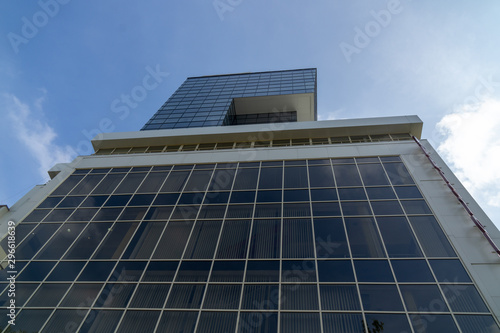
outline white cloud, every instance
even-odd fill
[[[500,174],[499,170],[500,162],[500,109],[500,100],[490,98],[473,105],[463,105],[454,112],[443,117],[437,125],[437,129],[445,136],[445,140],[438,145],[438,152],[445,158],[461,181],[478,201],[494,207],[500,207]]]
[[[53,166],[58,163],[70,162],[76,155],[75,150],[70,146],[66,145],[62,146],[58,145],[54,142],[57,136],[56,131],[37,113],[41,113],[42,104],[45,98],[46,91],[42,89],[43,96],[37,99],[34,104],[37,114],[33,113],[28,105],[23,103],[15,96],[11,94],[3,94],[1,100],[2,107],[11,121],[10,121],[13,132],[17,139],[21,141],[27,148],[30,154],[35,158],[39,165],[38,172],[44,179],[48,179],[47,171]]]

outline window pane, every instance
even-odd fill
[[[56,310],[44,328],[41,332],[49,332],[47,333],[56,332],[69,332],[77,328],[83,319],[82,312],[81,310]]]
[[[322,310],[361,310],[358,293],[355,285],[320,285],[320,291],[322,306]]]
[[[281,308],[284,310],[317,310],[319,307],[318,298],[317,285],[293,284],[295,285],[281,285]]]
[[[222,233],[216,258],[221,259],[246,258],[248,236],[250,228],[250,221],[246,221],[225,221],[222,231]]]
[[[283,250],[282,254],[283,258],[310,258],[314,257],[314,252],[311,220],[307,219],[285,219],[283,222]]]
[[[125,174],[107,174],[92,193],[95,194],[111,194],[122,180],[124,178]]]
[[[316,266],[314,261],[304,260],[283,260],[282,263],[282,277],[281,281],[284,282],[298,283],[305,282],[316,282]]]
[[[59,302],[68,289],[71,284],[57,284],[44,283],[40,287],[25,306],[34,307],[55,307]]]
[[[433,214],[424,200],[402,200],[401,203],[403,207],[407,214]]]
[[[396,185],[395,190],[399,198],[401,199],[422,198],[422,196],[420,192],[416,186],[397,186]]]
[[[435,312],[445,312],[449,311],[442,296],[437,285],[400,285],[400,289],[408,311]]]
[[[150,257],[163,230],[165,223],[163,222],[143,222],[137,230],[133,238],[127,248],[122,258],[127,259],[146,259]]]
[[[400,282],[435,282],[428,265],[425,260],[392,260],[391,262],[396,278]]]
[[[432,321],[428,319],[428,315],[411,314],[410,317],[413,326],[416,332],[424,330],[429,333],[435,333],[448,332],[452,333],[455,332],[459,332],[455,324],[451,315],[432,315]]]
[[[140,284],[137,289],[132,300],[129,305],[129,307],[136,308],[162,308],[164,304],[167,297],[168,292],[170,288],[170,284]]]
[[[168,174],[168,172],[153,172],[148,174],[148,175],[137,191],[137,193],[157,192],[163,183]]]
[[[411,177],[403,163],[383,163],[384,167],[390,180],[393,185],[397,185],[414,184],[414,183]]]
[[[199,321],[196,333],[204,333],[227,332],[232,332],[235,330],[237,318],[237,312],[201,312]]]
[[[333,176],[332,169],[330,165],[326,165],[322,166],[309,166],[309,175],[310,187],[335,187]]]
[[[381,199],[396,199],[394,192],[391,187],[367,187],[366,189],[368,196],[370,200]]]
[[[102,180],[105,175],[103,174],[90,174],[86,176],[84,180],[79,183],[70,193],[72,195],[85,195],[90,193],[98,183]]]
[[[166,308],[200,308],[201,303],[205,288],[205,284],[174,284],[170,293],[169,297],[167,301]]]
[[[303,332],[312,333],[321,333],[320,320],[319,313],[290,313],[282,312],[280,315],[280,324],[282,333],[305,333]]]
[[[218,238],[221,225],[221,221],[202,221],[198,220],[195,225],[183,258],[192,259],[209,259],[213,258],[214,253]]]
[[[134,232],[139,224],[138,222],[132,223],[125,222],[123,223],[116,223],[109,232],[94,256],[95,259],[116,259],[120,257],[125,247],[128,243]]]
[[[388,185],[390,184],[386,176],[381,164],[359,164],[358,167],[365,186]]]
[[[353,257],[385,257],[385,255],[373,218],[346,218],[345,221]]]
[[[267,312],[263,313],[253,312],[241,312],[238,327],[238,332],[243,332],[266,333],[271,333],[278,332],[277,324],[278,320],[278,316],[277,313],[273,313]]]
[[[465,269],[462,264],[459,260],[428,260],[439,282],[471,282],[471,281]]]
[[[264,284],[262,285],[245,285],[244,289],[242,305],[242,309],[250,309],[267,310],[278,309],[279,289],[279,285],[272,285]]]
[[[85,264],[85,262],[60,261],[58,264],[47,278],[47,281],[74,281],[81,270]]]
[[[309,190],[285,190],[284,193],[284,200],[285,202],[304,201],[309,201]]]
[[[115,265],[115,262],[90,261],[84,269],[80,276],[79,275],[78,281],[103,281],[107,280],[107,279]]]
[[[284,188],[308,188],[307,170],[305,166],[303,167],[286,167],[284,177]]]
[[[455,315],[457,320],[463,333],[496,333],[500,332],[500,329],[496,323],[492,316],[486,315]]]
[[[86,225],[85,223],[66,223],[58,230],[54,236],[38,254],[35,258],[40,259],[59,259],[64,253],[80,233]]]
[[[162,187],[160,191],[161,192],[180,192],[184,186],[185,183],[190,173],[190,171],[180,171],[176,172],[171,172]]]
[[[146,175],[146,173],[129,173],[120,184],[114,193],[134,193],[143,180]]]
[[[364,188],[362,187],[353,187],[351,188],[340,188],[338,189],[339,193],[339,196],[341,200],[367,200]]]
[[[105,285],[105,286],[98,299],[98,300],[94,306],[97,307],[115,307],[122,308],[126,307],[129,301],[136,286],[136,284],[126,283],[109,283]]]
[[[371,201],[371,205],[375,215],[403,215],[403,211],[398,201],[396,200],[393,200],[389,201]]]
[[[280,220],[254,220],[254,222],[251,239],[249,258],[279,258],[280,232],[280,227],[281,223]]]
[[[120,261],[116,266],[114,271],[112,275],[109,279],[109,281],[139,281],[140,278],[144,270],[146,265],[146,261]]]
[[[275,282],[279,281],[280,267],[280,261],[248,261],[247,266],[246,277],[245,282]]]
[[[208,277],[211,266],[211,262],[207,261],[183,261],[180,267],[176,278],[176,282],[204,282],[208,280]]]
[[[212,282],[242,282],[243,278],[245,262],[243,261],[215,261],[213,266],[211,275],[210,280]]]
[[[333,168],[334,168],[335,178],[338,186],[362,186],[361,180],[359,176],[358,171],[355,165],[334,165]]]
[[[320,282],[355,282],[351,261],[349,260],[322,260],[317,262],[318,266],[318,273]]]
[[[349,252],[343,223],[341,218],[322,219],[316,218],[314,220],[314,227],[317,258],[344,258],[350,256]]]
[[[403,311],[403,308],[399,294],[395,285],[359,285],[362,300],[363,304],[363,308],[368,311]]]
[[[338,199],[337,195],[337,191],[334,189],[311,189],[311,200],[314,201],[329,201],[336,200]]]
[[[259,191],[257,194],[257,202],[281,202],[282,200],[282,191],[280,190],[273,190],[269,191]]]
[[[356,272],[357,280],[360,282],[393,282],[394,280],[389,264],[387,260],[354,260],[354,264]]]
[[[170,311],[164,311],[161,318],[157,331],[160,332],[174,332],[178,333],[185,332],[193,332],[198,316],[198,312],[192,312]]]
[[[60,306],[63,307],[90,307],[93,303],[95,299],[100,292],[103,284],[94,284],[78,283],[74,284],[66,295]]]
[[[254,189],[256,188],[258,173],[259,173],[259,169],[255,169],[250,168],[246,169],[238,169],[234,183],[234,185],[233,189],[236,190]]]
[[[312,204],[312,208],[313,216],[340,216],[341,214],[339,203],[340,202],[333,201],[335,202],[313,202]]]
[[[185,187],[183,191],[205,191],[207,187],[211,177],[213,171],[211,169],[210,171],[204,170],[194,170],[191,175],[188,182]]]
[[[382,328],[384,332],[412,332],[407,318],[405,314],[395,314],[373,313],[365,313],[368,328],[374,332],[378,331]]]
[[[79,333],[84,333],[107,332],[111,332],[115,330],[121,317],[122,317],[123,311],[109,310],[99,310],[101,311],[92,310],[87,317],[84,322],[84,323],[80,329]]]
[[[372,215],[371,211],[370,206],[367,201],[349,202],[341,201],[342,209],[342,213],[346,216],[367,215]]]
[[[52,310],[37,310],[25,309],[20,312],[15,321],[16,326],[10,326],[14,331],[12,332],[23,332],[21,331],[30,332],[38,332],[52,312]],[[9,330],[6,331],[9,332]]]
[[[409,220],[426,255],[430,257],[456,257],[455,251],[454,251],[442,230],[437,221],[433,216],[411,216]]]
[[[71,175],[61,184],[60,184],[56,190],[51,193],[51,195],[65,195],[69,193],[77,183],[78,183],[85,177],[82,175]]]
[[[283,172],[282,168],[262,168],[261,170],[259,184],[259,189],[265,189],[282,188],[282,172]]]
[[[86,259],[90,257],[106,234],[111,227],[112,223],[91,223],[79,237],[65,256],[64,259]]]
[[[241,285],[230,285],[208,284],[207,290],[203,306],[204,309],[237,309],[239,306],[241,291]]]
[[[334,333],[338,332],[349,333],[356,333],[364,331],[363,322],[363,318],[361,314],[351,314],[329,313],[323,313],[323,325],[325,333]]]
[[[141,281],[152,282],[168,282],[173,280],[176,271],[178,266],[179,261],[166,261],[168,262],[160,261],[151,261],[148,266]]]
[[[390,257],[421,257],[422,254],[405,217],[377,217],[377,221],[388,253]]]
[[[119,332],[125,333],[148,332],[153,332],[160,314],[160,311],[132,311],[128,310],[125,314],[119,328]]]
[[[16,258],[19,260],[24,260],[22,259],[30,260],[33,256],[45,243],[56,231],[62,224],[48,224],[38,225],[34,231],[28,235],[22,244],[20,244],[16,250]]]
[[[236,170],[234,169],[223,169],[221,170],[215,170],[210,184],[208,188],[210,190],[230,190],[235,176]]]
[[[193,225],[194,223],[191,221],[175,222],[176,221],[168,223],[160,241],[159,242],[157,247],[153,256],[154,259],[180,259],[185,247]]]

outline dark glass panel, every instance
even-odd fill
[[[153,332],[160,314],[160,311],[134,311],[128,310],[125,314],[119,327],[118,331],[122,333],[150,332]]]
[[[360,186],[362,185],[360,177],[357,169],[355,165],[335,165],[333,166],[336,182],[338,186]]]
[[[79,208],[75,210],[75,211],[68,220],[69,221],[83,221],[85,222],[90,221],[95,214],[98,210],[98,208]]]
[[[319,309],[318,297],[317,284],[312,285],[300,284],[285,285],[281,284],[281,309],[286,310],[315,310]]]
[[[101,208],[98,213],[94,216],[93,221],[112,221],[116,220],[122,211],[123,208]]]
[[[191,175],[184,189],[184,191],[205,191],[208,185],[211,178],[211,176],[213,172],[212,170],[209,171],[205,170],[194,170]]]
[[[230,190],[236,173],[236,169],[219,169],[214,171],[214,173],[209,186],[208,189],[217,191],[220,190]]]
[[[403,215],[403,211],[398,201],[396,200],[391,200],[389,201],[372,201],[371,204],[373,210],[375,215]]]
[[[340,188],[338,189],[340,200],[367,200],[366,195],[363,187],[354,187],[352,188]]]
[[[166,304],[165,308],[200,308],[201,303],[205,288],[205,284],[174,284],[171,291]]]
[[[249,254],[249,258],[278,258],[280,253],[280,232],[281,220],[254,220],[253,225]]]
[[[415,332],[437,333],[448,332],[452,333],[459,332],[453,319],[451,315],[445,315],[441,314],[437,315],[432,315],[432,320],[430,320],[429,315],[411,314],[410,319]]]
[[[310,258],[314,257],[314,249],[311,220],[309,219],[285,219],[283,222],[283,231],[282,254],[283,258]]]
[[[15,293],[15,297],[16,307],[22,307],[25,303],[39,285],[38,283],[24,283],[22,284],[18,284]],[[0,305],[6,309],[10,304],[11,297],[9,297],[9,289],[4,290],[6,291],[0,296]],[[18,269],[19,264],[17,262],[16,268]]]
[[[160,191],[161,192],[180,192],[184,186],[190,173],[190,171],[180,171],[178,172],[171,172],[162,187]]]
[[[245,282],[279,282],[280,266],[280,261],[248,261]]]
[[[500,328],[491,315],[454,315],[463,333],[500,333]]]
[[[383,163],[384,167],[390,180],[393,185],[399,185],[414,184],[414,183],[411,177],[403,163]]]
[[[92,196],[88,196],[84,202],[82,203],[81,207],[101,207],[104,203],[107,200],[108,196],[99,196],[96,195]]]
[[[282,200],[282,191],[280,190],[273,190],[271,191],[259,191],[257,194],[257,198],[256,202],[281,202]]]
[[[58,205],[58,208],[64,208],[75,207],[79,206],[81,202],[85,199],[85,196],[71,196],[69,197],[65,197],[63,201]]]
[[[62,197],[49,197],[45,199],[37,208],[53,208],[64,198]]]
[[[75,211],[72,209],[54,209],[44,220],[44,222],[63,222]]]
[[[50,209],[34,209],[29,215],[23,219],[23,222],[40,222],[50,211]]]
[[[397,186],[394,188],[399,198],[402,199],[422,198],[422,196],[419,190],[416,186]]]
[[[360,217],[356,218],[352,217],[345,219],[347,233],[351,247],[352,256],[355,258],[361,258],[365,257],[370,258],[380,258],[385,257],[384,249],[382,247],[382,243],[378,234],[374,219],[367,217]]]
[[[131,195],[113,195],[111,196],[110,196],[106,203],[104,204],[105,208],[107,206],[126,206],[131,197]]]
[[[285,190],[284,193],[284,200],[285,202],[304,201],[309,201],[309,190]]]
[[[232,332],[235,330],[237,318],[237,312],[201,312],[199,321],[196,333],[205,333],[228,332]]]
[[[148,212],[144,218],[144,220],[167,220],[169,219],[174,208],[174,206],[164,206],[158,207],[152,206],[148,211]]]
[[[175,205],[177,201],[180,194],[181,193],[167,193],[163,194],[158,194],[153,204],[156,205]]]
[[[399,333],[412,332],[406,315],[404,314],[397,314],[375,313],[365,313],[368,328],[371,332],[375,332],[382,330],[381,332],[388,333]]]
[[[160,240],[153,256],[154,259],[180,259],[185,247],[193,225],[194,223],[191,221],[185,221],[181,222],[169,222]]]
[[[148,175],[137,191],[137,193],[154,193],[158,191],[163,183],[165,179],[168,175],[168,172],[153,172],[148,174]]]
[[[314,218],[314,225],[316,248],[317,258],[342,258],[350,256],[345,233],[343,223],[341,218],[330,218],[326,219]]]
[[[305,188],[309,187],[308,185],[307,170],[305,166],[301,166],[297,167],[285,167],[284,174],[284,188]]]
[[[95,194],[111,194],[122,180],[124,178],[125,174],[109,174],[104,177],[104,178],[95,189],[92,193]]]
[[[394,282],[393,273],[392,275],[391,269],[387,260],[354,260],[354,264],[357,278],[358,282]]]
[[[10,326],[5,332],[39,332],[41,328],[52,312],[52,309],[48,310],[43,310],[39,309],[35,310],[29,309],[25,309],[21,311],[15,319],[15,326]]]
[[[237,190],[254,189],[256,188],[259,169],[238,169],[234,183],[233,188],[233,190]]]
[[[354,275],[351,262],[350,260],[322,260],[317,262],[318,266],[318,273],[320,282],[354,282]]]
[[[413,234],[405,217],[403,216],[397,216],[393,217],[377,217],[377,222],[388,253],[389,257],[421,257],[422,254]]]
[[[377,163],[378,164],[362,164],[358,165],[359,170],[365,186],[388,185],[390,184],[386,176],[382,165]]]
[[[48,277],[46,281],[74,281],[81,270],[85,264],[85,262],[60,261]]]
[[[176,278],[176,282],[202,282],[207,281],[211,265],[211,262],[207,261],[183,261],[180,267]]]
[[[311,200],[314,201],[329,201],[336,200],[338,199],[337,192],[335,189],[311,189]]]
[[[198,312],[164,311],[161,318],[157,331],[160,332],[186,333],[193,332],[195,327],[198,315]]]
[[[421,245],[426,255],[430,257],[456,257],[455,252],[446,237],[434,216],[413,216],[409,218],[410,222]]]
[[[59,259],[64,253],[80,233],[87,224],[83,223],[66,223],[61,227],[41,251],[37,254],[36,259]]]
[[[392,260],[391,262],[396,278],[400,282],[435,282],[428,265],[425,260]]]
[[[402,200],[401,203],[403,207],[407,214],[432,214],[432,212],[424,200]]]
[[[249,230],[250,232],[250,221],[225,221],[223,227],[216,258],[221,259],[231,259],[246,258]]]
[[[84,269],[80,276],[79,275],[78,281],[106,281],[111,271],[115,265],[115,262],[110,262],[90,261]]]
[[[219,204],[217,203],[223,204],[227,203],[229,198],[229,192],[207,192],[204,199],[204,204]]]
[[[273,189],[277,188],[281,189],[282,187],[282,172],[283,172],[282,168],[262,168],[261,170],[259,182],[259,189]]]
[[[408,311],[431,312],[449,312],[448,308],[437,285],[400,285],[400,290]]]
[[[22,259],[30,260],[33,256],[45,243],[56,231],[62,224],[56,223],[58,224],[48,224],[38,225],[26,238],[23,243],[18,246],[16,250],[16,258],[19,260],[24,260]]]
[[[230,202],[233,203],[253,203],[255,200],[255,191],[234,191],[233,193],[232,191]]]
[[[285,203],[283,206],[283,216],[286,217],[302,217],[309,216],[311,215],[311,211],[310,204],[308,203]]]
[[[335,333],[339,332],[348,333],[354,333],[363,332],[364,328],[363,323],[363,318],[361,314],[357,314],[353,313],[352,314],[332,313],[323,313],[323,327],[325,333]]]
[[[298,283],[305,282],[316,282],[316,266],[314,261],[304,260],[283,260],[282,263],[282,282]]]
[[[255,217],[281,217],[281,204],[257,204],[255,207]]]
[[[270,310],[278,309],[279,303],[279,286],[270,284],[263,284],[261,285],[245,285],[243,294],[242,309]]]
[[[140,284],[129,305],[129,307],[134,308],[162,308],[164,304],[168,294],[170,288],[170,284]]]
[[[146,207],[126,207],[118,219],[119,221],[136,220],[141,220],[144,216],[148,210],[148,208]]]
[[[430,260],[429,262],[439,282],[471,282],[471,281],[467,273],[460,260]]]
[[[214,253],[219,235],[219,233],[221,226],[221,221],[202,221],[198,220],[195,225],[183,258],[190,259],[209,259],[213,258]]]
[[[366,311],[403,311],[403,307],[396,285],[359,285],[363,307]]]
[[[67,294],[60,305],[62,307],[80,307],[80,308],[93,306],[92,305],[97,296],[100,292],[103,285],[104,284],[76,283],[71,288]]]
[[[140,278],[144,270],[146,265],[146,261],[120,261],[116,266],[113,273],[109,279],[109,281],[121,281],[125,282],[130,281],[139,281]]]
[[[103,289],[94,306],[95,307],[108,307],[125,308],[131,298],[133,292],[137,284],[129,283],[107,283]]]
[[[339,202],[312,202],[312,208],[313,216],[340,216],[341,214]]]
[[[53,283],[43,283],[34,294],[25,306],[34,307],[55,307],[59,302],[68,289],[71,284]]]
[[[330,165],[325,165],[323,166],[309,166],[309,175],[310,187],[335,187],[335,184],[333,176],[332,169]]]
[[[105,175],[103,174],[88,174],[79,184],[75,186],[73,190],[69,193],[72,195],[85,195],[90,193],[99,182],[103,179]]]
[[[367,186],[366,191],[370,200],[381,199],[396,199],[396,197],[392,188],[393,187],[385,187],[368,187]]]
[[[479,293],[474,285],[468,284],[445,284],[441,285],[444,295],[450,306],[452,311],[459,312],[489,312],[488,308],[479,294]]]
[[[197,216],[200,206],[198,205],[185,205],[181,206],[177,206],[174,210],[172,214],[171,219],[180,219],[184,220],[191,219],[195,219]]]
[[[124,259],[146,259],[150,257],[163,230],[165,223],[163,222],[143,222],[137,230],[134,236],[128,246],[122,257]]]
[[[344,216],[368,215],[372,215],[371,211],[370,206],[367,201],[348,202],[342,201],[341,200],[342,210]]]
[[[241,293],[241,285],[229,285],[209,284],[207,289],[203,306],[204,309],[235,309],[239,308],[240,297]]]
[[[245,261],[215,261],[213,266],[211,275],[210,282],[242,282],[244,273]]]
[[[321,333],[320,318],[319,313],[290,313],[282,312],[280,315],[280,333],[300,333],[304,332],[311,333]]]
[[[147,173],[129,173],[120,184],[114,193],[116,194],[121,193],[134,193],[145,177]]]
[[[58,186],[56,190],[51,193],[51,195],[65,195],[69,193],[73,188],[73,187],[81,181],[84,177],[84,175],[70,175],[63,183]]]
[[[359,300],[359,296],[355,285],[320,285],[320,291],[322,306],[322,310],[361,310]]]
[[[63,310],[58,309],[54,313],[41,332],[43,333],[64,332],[74,332],[78,327],[83,320],[82,311],[80,310]]]
[[[141,281],[152,282],[169,282],[173,280],[176,271],[178,266],[179,261],[151,261],[148,266]]]
[[[278,317],[277,313],[267,312],[262,313],[256,312],[240,312],[240,317],[238,325],[238,332],[268,333],[278,332],[278,327],[277,329],[278,321]]]
[[[94,259],[116,259],[120,257],[122,253],[136,229],[139,224],[138,222],[131,223],[129,222],[122,223],[116,223],[111,229],[102,243],[94,256]]]
[[[207,219],[219,218],[219,219],[224,217],[226,209],[226,205],[204,205],[201,209],[198,218]]]

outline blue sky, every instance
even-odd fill
[[[0,3],[0,141],[0,203],[11,205],[34,186],[48,181],[47,170],[56,163],[69,161],[77,154],[89,153],[89,139],[97,130],[128,131],[138,130],[188,76],[312,67],[318,68],[318,110],[320,119],[332,119],[417,114],[424,122],[424,135],[443,156],[496,224],[500,226],[500,174],[497,170],[500,158],[500,56],[499,32],[500,2],[493,0],[477,2],[465,1],[331,1],[263,0],[119,1],[42,0],[26,2],[4,1]],[[144,77],[156,71],[156,80],[149,81],[147,93],[131,106],[128,114],[114,113],[111,105],[144,84]]]

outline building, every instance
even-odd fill
[[[500,233],[425,139],[419,142],[423,124],[417,116],[321,121],[316,121],[316,73],[315,69],[188,78],[140,132],[109,133],[94,141],[95,155],[78,157],[69,164],[59,164],[50,169],[51,181],[32,190],[11,208],[0,210],[0,234],[7,235],[9,222],[16,224],[16,324],[3,332],[301,332],[500,332],[500,261],[495,242],[500,244]],[[6,258],[2,263],[1,326],[7,327],[11,268]],[[0,242],[3,252],[8,253],[8,236]]]

